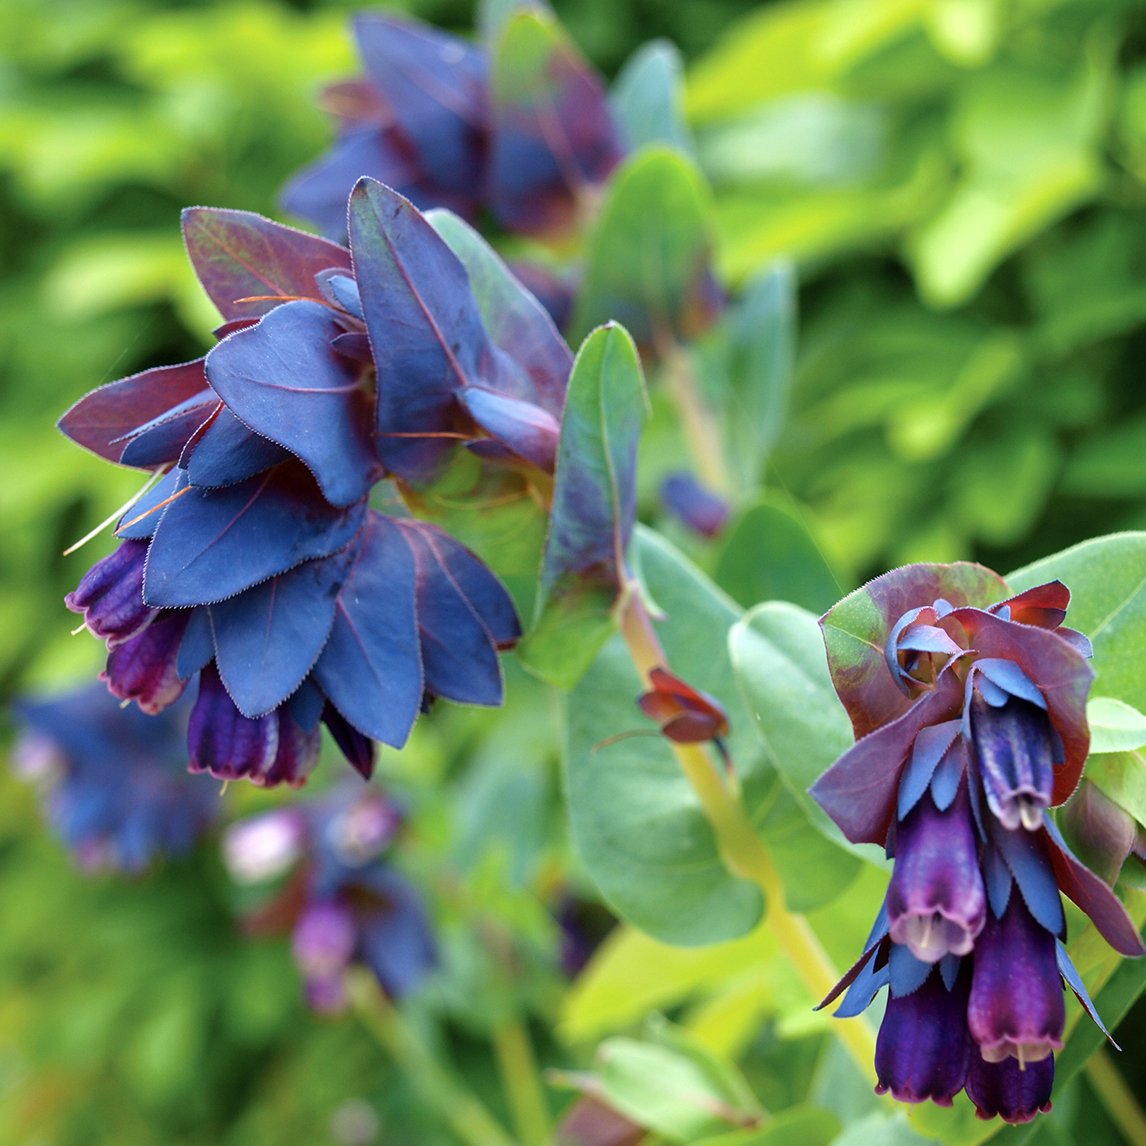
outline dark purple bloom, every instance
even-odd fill
[[[141,871],[160,856],[186,854],[213,822],[219,805],[217,788],[186,775],[184,743],[188,705],[174,705],[155,718],[134,708],[124,709],[99,685],[56,696],[19,700],[14,713],[24,728],[13,757],[16,768],[43,787],[47,817],[83,867]]]
[[[863,956],[826,1001],[849,988],[840,1015],[857,1015],[886,984],[891,995],[876,1051],[880,1085],[906,1101],[932,1100],[947,1104],[965,1086],[981,1116],[1020,1122],[1049,1107],[1054,1052],[1062,1047],[1065,982],[1101,1026],[1065,948],[1064,892],[1089,915],[1100,933],[1123,955],[1144,954],[1136,928],[1113,893],[1069,851],[1047,809],[1066,800],[1077,785],[1090,743],[1084,708],[1091,678],[1088,641],[1062,625],[1070,595],[1057,581],[990,605],[1003,582],[979,566],[910,566],[879,578],[840,603],[822,619],[834,683],[853,720],[858,742],[814,784],[812,792],[851,840],[882,844],[896,861],[886,901]]]
[[[263,814],[230,826],[224,838],[224,856],[234,877],[245,884],[287,876],[280,892],[247,920],[252,931],[290,928],[295,961],[304,977],[307,1000],[314,1009],[326,1013],[339,1011],[345,1003],[344,974],[353,963],[367,966],[392,998],[413,991],[437,963],[436,946],[421,895],[388,861],[387,855],[402,824],[398,809],[375,788],[345,786],[323,800]]]
[[[363,174],[393,187],[422,210],[442,206],[473,222],[485,208],[508,230],[531,234],[558,232],[576,220],[582,201],[605,181],[622,156],[622,141],[601,82],[542,5],[529,5],[509,15],[488,49],[413,21],[389,15],[359,14],[352,25],[366,76],[326,88],[322,102],[337,120],[338,136],[328,153],[296,176],[282,192],[283,206],[341,242],[346,236],[345,196]]]
[[[721,533],[728,520],[730,508],[725,500],[702,485],[690,472],[682,471],[668,476],[663,482],[661,488],[661,497],[667,509],[691,530],[705,538],[715,538]]]
[[[185,235],[192,263],[225,321],[218,344],[200,362],[148,371],[103,387],[76,404],[60,424],[71,437],[110,460],[167,471],[120,523],[121,547],[91,570],[66,601],[110,647],[105,679],[113,693],[156,713],[202,675],[188,731],[192,770],[264,784],[303,784],[318,756],[321,722],[360,772],[370,773],[374,740],[401,747],[430,697],[494,706],[503,698],[498,650],[512,646],[521,633],[513,603],[502,585],[477,557],[441,530],[407,516],[401,497],[416,505],[419,486],[434,481],[462,444],[515,477],[527,497],[530,481],[549,481],[572,356],[545,313],[484,244],[455,219],[451,225],[464,262],[409,202],[387,187],[363,180],[350,196],[351,250],[246,213],[195,208],[185,213]],[[388,480],[390,513],[369,507],[371,492]],[[485,285],[480,305],[470,285],[471,268]]]

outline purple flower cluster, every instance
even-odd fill
[[[561,231],[575,219],[581,201],[603,183],[623,156],[619,131],[607,104],[601,80],[560,31],[541,4],[525,4],[495,35],[487,48],[395,16],[363,12],[354,19],[353,30],[366,73],[361,79],[335,84],[326,90],[322,101],[338,122],[338,137],[328,154],[296,176],[284,191],[283,206],[336,239],[346,235],[345,198],[348,190],[363,173],[394,187],[422,209],[444,206],[472,222],[487,207],[499,224],[510,231],[533,234]],[[491,56],[504,59],[500,75],[491,76]],[[525,63],[519,47],[510,40],[521,40],[529,53]]]
[[[375,788],[355,786],[340,789],[322,800],[262,814],[233,824],[224,835],[224,860],[236,881],[247,884],[281,878],[279,892],[247,918],[247,929],[253,933],[290,929],[294,959],[304,977],[307,1000],[316,1011],[333,1014],[345,1006],[345,972],[353,963],[367,966],[390,997],[397,998],[414,989],[437,963],[436,946],[421,895],[385,858],[403,821],[396,807]]]
[[[434,480],[461,445],[490,464],[545,479],[552,472],[571,354],[545,312],[475,235],[472,243],[496,288],[480,307],[464,264],[409,202],[382,184],[362,179],[350,195],[350,249],[246,213],[194,207],[185,213],[184,232],[193,266],[225,321],[214,349],[193,362],[145,371],[95,390],[65,414],[60,427],[73,439],[107,459],[164,475],[120,523],[120,547],[92,568],[66,602],[110,649],[104,677],[113,693],[155,714],[199,679],[188,735],[192,770],[264,784],[303,784],[317,758],[322,721],[353,765],[369,776],[375,740],[400,747],[421,710],[435,697],[482,705],[499,705],[503,690],[498,650],[512,645],[521,633],[513,602],[498,579],[477,557],[443,530],[405,514],[399,492]],[[371,492],[387,480],[386,513],[371,505]]]
[[[877,1087],[902,1101],[948,1104],[964,1088],[980,1116],[1021,1123],[1050,1108],[1055,1052],[1063,1047],[1065,981],[1102,1026],[1066,950],[1063,892],[1088,914],[1102,935],[1123,955],[1143,954],[1137,930],[1112,891],[1070,852],[1048,810],[1075,791],[1089,747],[1085,707],[1092,676],[1087,638],[1062,626],[1070,595],[1055,581],[994,604],[985,603],[1007,587],[980,566],[908,566],[870,582],[822,618],[834,683],[853,721],[858,742],[816,782],[811,792],[852,841],[881,844],[895,861],[888,892],[862,957],[822,1005],[848,990],[837,1015],[856,1016],[887,985],[890,996],[876,1046]]]
[[[134,873],[146,868],[162,855],[179,855],[188,852],[215,820],[219,803],[216,787],[186,774],[185,735],[189,705],[180,703],[167,709],[160,718],[151,718],[136,709],[124,709],[100,685],[92,685],[72,692],[17,701],[13,710],[23,729],[12,756],[15,769],[43,790],[47,818],[84,869],[114,869]]]

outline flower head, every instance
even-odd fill
[[[186,854],[212,824],[219,804],[217,787],[186,775],[184,743],[189,706],[175,704],[154,718],[136,709],[123,709],[103,687],[95,685],[62,694],[16,701],[15,714],[23,729],[13,756],[14,766],[43,790],[46,815],[82,867],[140,872],[161,856]]]
[[[1100,933],[1124,955],[1145,953],[1135,926],[1111,891],[1068,849],[1047,809],[1065,801],[1077,787],[1090,742],[1084,707],[1092,678],[1087,640],[1062,626],[1070,596],[1057,581],[1008,597],[1002,580],[979,565],[920,566],[890,572],[845,599],[822,619],[834,683],[854,725],[858,741],[814,785],[811,792],[853,842],[879,843],[895,861],[888,892],[864,954],[824,1003],[848,989],[838,1015],[857,1015],[885,985],[890,996],[876,1051],[880,1087],[906,1102],[929,1099],[947,1105],[964,1088],[982,1116],[1021,1122],[1050,1107],[1054,1052],[1063,1047],[1065,980],[1101,1026],[1065,948],[1064,892],[1089,915]]]
[[[353,30],[366,75],[327,88],[322,101],[337,122],[338,136],[328,153],[296,176],[283,192],[283,206],[340,240],[346,235],[345,196],[363,173],[392,186],[421,208],[445,207],[472,222],[486,208],[505,229],[531,234],[562,230],[576,214],[579,200],[603,183],[623,155],[620,133],[606,99],[603,83],[564,34],[546,8],[533,3],[511,12],[488,46],[479,46],[419,23],[389,15],[362,13],[354,19]]]
[[[289,930],[294,960],[304,978],[306,999],[315,1010],[326,1013],[341,1011],[345,1003],[344,972],[355,963],[366,966],[390,995],[396,998],[415,988],[436,964],[436,947],[421,895],[389,862],[387,856],[402,822],[399,811],[377,789],[358,785],[340,788],[324,799],[262,814],[230,825],[223,838],[224,859],[235,880],[245,884],[271,878],[280,879],[280,890],[247,918],[250,931]]]
[[[146,371],[95,390],[64,415],[60,428],[79,443],[112,461],[155,470],[164,476],[119,523],[120,548],[92,568],[66,602],[110,649],[105,676],[112,693],[154,714],[199,678],[188,734],[192,770],[264,784],[303,784],[316,762],[323,723],[356,769],[370,774],[374,740],[400,747],[430,697],[483,705],[500,704],[502,681],[498,652],[516,642],[521,629],[509,594],[483,562],[444,530],[410,516],[402,499],[437,479],[461,446],[522,486],[550,480],[572,355],[544,311],[481,240],[454,219],[452,232],[488,289],[479,306],[466,265],[408,201],[380,184],[363,179],[350,197],[350,249],[243,212],[190,209],[183,220],[191,261],[225,321],[217,346],[197,362]],[[386,498],[370,498],[384,481]]]

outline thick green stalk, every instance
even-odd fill
[[[509,1105],[520,1146],[544,1146],[550,1139],[550,1113],[541,1084],[536,1061],[527,1028],[521,1018],[514,1018],[498,1024],[493,1033],[493,1040],[506,1099]]]

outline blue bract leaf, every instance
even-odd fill
[[[496,440],[512,452],[543,471],[551,473],[555,467],[560,427],[558,420],[539,406],[482,387],[470,386],[462,389],[459,395],[460,400],[476,422]]]
[[[359,528],[365,509],[364,502],[342,509],[330,505],[321,495],[307,471],[299,463],[284,463],[265,474],[222,490],[212,491],[191,488],[174,500],[164,512],[149,551],[144,586],[145,601],[153,606],[172,607],[212,603],[223,600],[311,558],[327,556],[343,547]]]
[[[163,417],[182,403],[201,393],[206,385],[204,359],[200,358],[188,363],[151,369],[108,384],[88,394],[68,410],[58,423],[60,430],[82,446],[112,462],[120,462],[128,439],[133,433]]]
[[[954,720],[923,728],[916,737],[910,759],[899,787],[897,810],[898,819],[902,820],[915,805],[927,789],[940,761],[951,746],[960,729],[960,721]]]
[[[176,670],[180,678],[186,680],[204,668],[216,656],[209,611],[205,606],[191,610],[176,659]]]
[[[907,946],[893,943],[890,949],[888,963],[890,989],[893,997],[902,997],[910,994],[919,988],[926,979],[932,968],[933,964],[921,960],[915,957]]]
[[[1047,703],[1041,691],[1020,667],[1012,661],[998,658],[980,658],[975,663],[975,668],[989,680],[1007,693],[1029,702],[1045,710]]]
[[[185,471],[176,468],[169,472],[125,513],[116,529],[116,535],[123,539],[146,539],[152,537],[157,529],[165,506],[188,485]]]
[[[340,713],[359,732],[398,748],[405,742],[419,711],[424,689],[415,610],[415,568],[412,553],[396,523],[371,510],[336,604],[335,619],[328,642],[313,671],[317,682]]]
[[[228,337],[208,354],[206,368],[211,386],[238,418],[255,432],[289,449],[310,468],[328,501],[345,507],[364,496],[381,472],[371,442],[372,415],[370,391],[362,384],[360,367],[331,350],[331,340],[345,331],[334,311],[317,302],[299,301],[282,305],[264,317],[258,325]]]
[[[991,838],[1013,875],[1028,909],[1036,921],[1047,930],[1060,937],[1065,934],[1065,920],[1058,886],[1041,831],[1029,831],[1021,827],[1011,830],[1005,829],[992,820],[990,830]]]
[[[463,703],[499,705],[503,698],[502,675],[493,637],[483,620],[483,609],[488,607],[492,620],[500,624],[506,609],[513,610],[507,594],[491,573],[483,585],[471,576],[459,580],[454,577],[450,557],[459,565],[456,551],[462,548],[438,528],[411,522],[400,522],[401,529],[413,552],[417,573],[417,613],[426,689],[434,694]],[[468,595],[476,590],[476,601]]]
[[[573,356],[548,312],[477,232],[455,215],[440,210],[428,213],[427,220],[450,246],[465,268],[484,323],[494,344],[517,365],[517,371],[500,371],[496,387],[499,392],[535,403],[559,419],[563,407]]]
[[[249,479],[290,458],[291,454],[281,446],[253,432],[220,403],[221,408],[216,416],[195,435],[180,461],[192,485],[208,488],[221,488]]]
[[[1093,1021],[1116,1049],[1121,1049],[1113,1039],[1098,1013],[1080,976],[1072,961],[1062,940],[1056,939],[1056,955],[1058,968],[1063,978]]]
[[[316,298],[315,275],[327,268],[351,269],[350,255],[346,248],[247,211],[193,207],[183,211],[183,232],[190,259],[205,290],[224,318],[230,321],[265,314],[284,301],[297,297]]]
[[[154,420],[124,436],[121,442],[123,452],[119,460],[121,464],[141,468],[151,468],[172,463],[178,459],[186,442],[218,406],[218,399],[210,389],[204,389]]]
[[[457,416],[455,396],[461,386],[479,383],[491,349],[463,266],[410,202],[383,185],[365,178],[354,187],[349,204],[350,232],[356,275],[378,374],[377,426],[379,455],[387,468],[400,477],[415,480],[431,477],[451,448],[450,443],[429,435],[452,431]]]
[[[294,692],[316,662],[328,638],[334,620],[336,596],[350,564],[351,552],[345,550],[328,558],[310,561],[260,584],[231,599],[209,606],[218,671],[235,705],[244,716],[255,718],[272,710]]]
[[[456,194],[473,193],[473,182],[484,155],[487,120],[486,95],[486,66],[484,54],[465,41],[427,26],[377,14],[361,14],[354,20],[354,31],[369,78],[392,113],[408,150],[415,152],[429,185]]]

